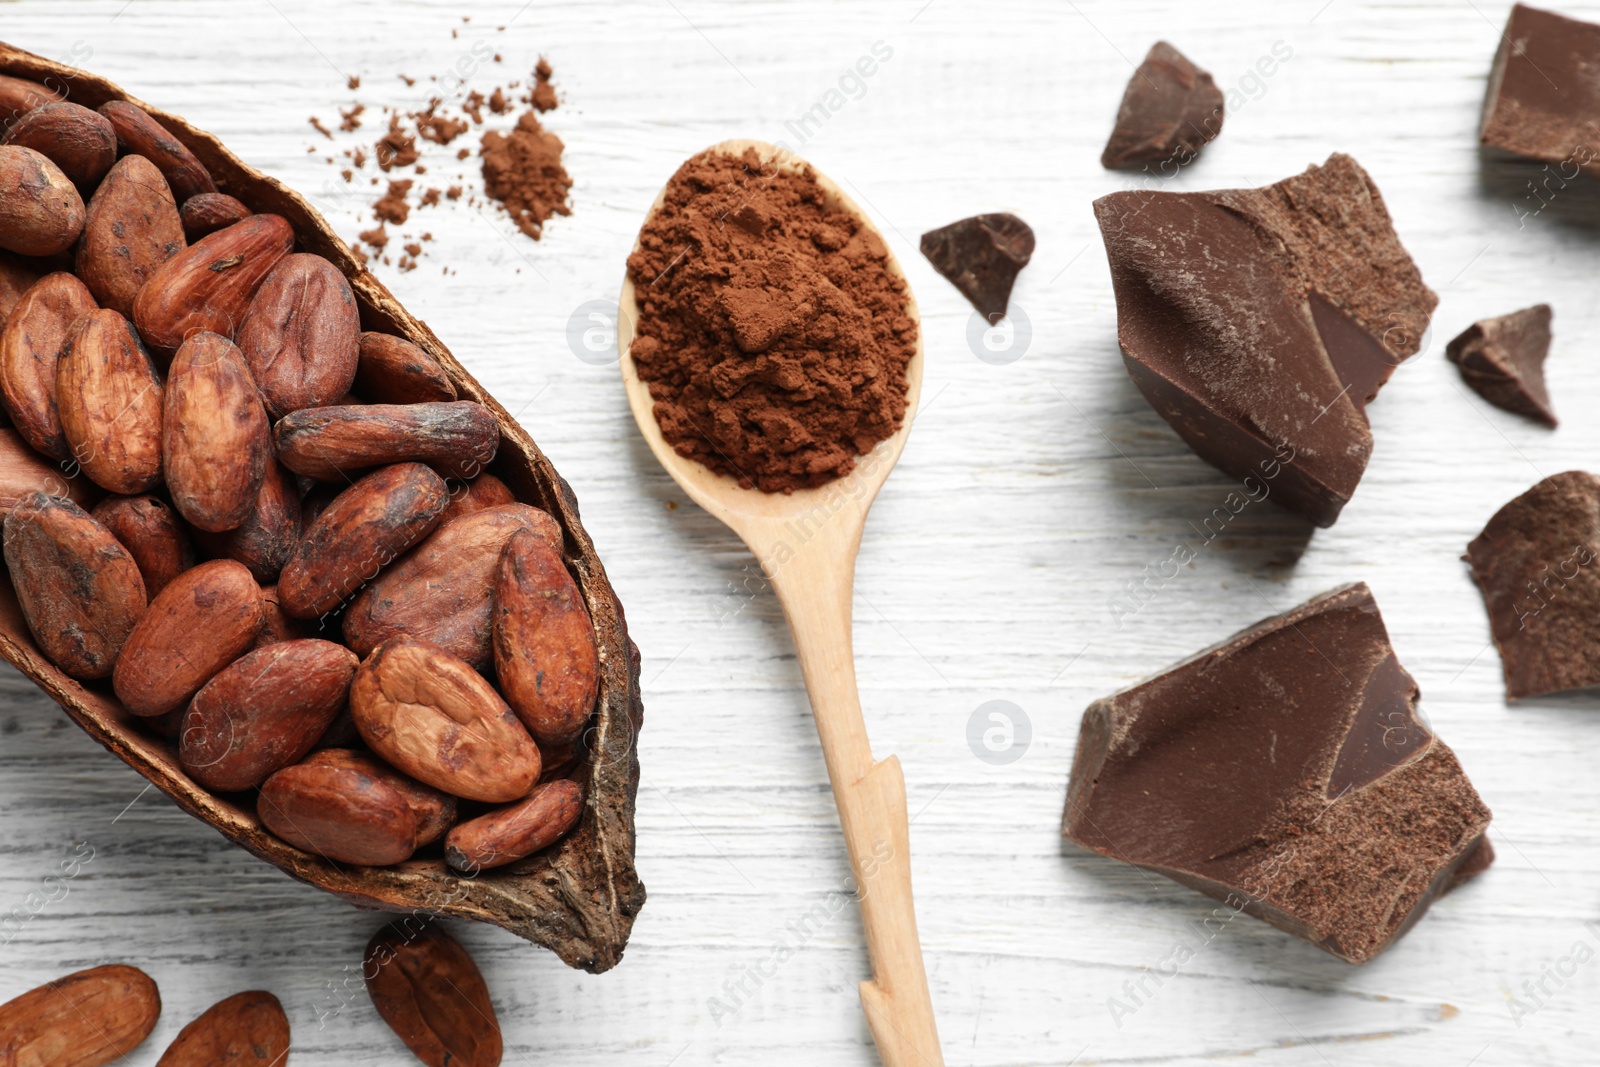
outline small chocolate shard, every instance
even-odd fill
[[[1542,370],[1550,346],[1552,310],[1548,304],[1540,304],[1502,316],[1478,321],[1451,341],[1447,347],[1447,358],[1457,365],[1464,381],[1493,405],[1556,428],[1557,424]]]
[[[1484,836],[1491,816],[1450,749],[1416,718],[1418,687],[1396,658],[1372,594],[1364,583],[1324,594],[1282,616],[1268,619],[1141,684],[1090,705],[1082,721],[1063,823],[1063,834],[1085,848],[1165,875],[1296,935],[1351,963],[1365,962],[1402,935],[1436,897],[1487,866],[1493,855]]]
[[[1153,45],[1130,80],[1120,104],[1114,129],[1100,159],[1107,169],[1129,168],[1158,163],[1180,167],[1192,161],[1204,145],[1220,134],[1224,113],[1224,95],[1208,72],[1200,69],[1169,43],[1160,40]]]
[[[967,218],[923,234],[920,243],[921,251],[939,273],[948,279],[992,325],[1006,315],[1010,295],[1016,276],[1029,263],[1035,247],[1034,232],[1022,219],[1007,213],[990,213]]]
[[[1579,169],[1600,175],[1600,131],[1595,121],[1600,114],[1600,82],[1594,75],[1595,57],[1600,54],[1600,26],[1520,4],[1514,4],[1491,68],[1480,124],[1481,144],[1530,158],[1573,168],[1561,176],[1571,179]]]
[[[1265,483],[1272,499],[1323,527],[1332,524],[1355,490],[1371,452],[1372,436],[1364,409],[1401,361],[1417,352],[1437,299],[1398,239],[1379,191],[1355,159],[1336,153],[1323,164],[1264,188],[1181,193],[1130,190],[1101,197],[1094,205],[1110,262],[1125,366],[1147,399],[1202,458],[1239,479]]]
[[[1500,652],[1507,698],[1511,700],[1600,685],[1600,567],[1594,566],[1600,551],[1594,542],[1600,526],[1600,478],[1584,471],[1569,471],[1546,478],[1502,507],[1467,547],[1467,559],[1485,602],[1494,641]]]

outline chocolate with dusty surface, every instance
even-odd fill
[[[1012,214],[997,213],[974,216],[922,234],[920,249],[939,273],[951,282],[992,325],[1005,316],[1016,275],[1029,263],[1035,246],[1034,232],[1024,221]]]
[[[1224,96],[1209,73],[1199,68],[1168,42],[1155,42],[1129,82],[1118,110],[1115,126],[1100,160],[1105,168],[1129,168],[1151,163],[1167,163],[1177,168],[1190,162],[1204,145],[1220,134],[1224,111]]]
[[[1560,166],[1563,177],[1570,179],[1580,170],[1600,175],[1600,83],[1594,76],[1595,55],[1600,54],[1600,26],[1518,3],[1513,6],[1493,60],[1483,106],[1479,133],[1481,144]]]
[[[1447,357],[1459,367],[1463,380],[1493,405],[1554,427],[1557,423],[1544,377],[1544,363],[1550,347],[1552,310],[1548,304],[1541,304],[1475,323],[1447,344]]]

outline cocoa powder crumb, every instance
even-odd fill
[[[450,200],[455,201],[461,198],[463,191],[463,187],[459,185],[453,185],[448,188],[446,192],[446,197]]]
[[[490,130],[483,135],[481,151],[485,193],[503,206],[519,230],[536,240],[541,237],[543,224],[554,214],[571,215],[567,198],[572,182],[562,164],[563,142],[552,133],[542,128],[534,111],[530,109],[519,117],[516,127],[508,134]]]
[[[489,98],[488,105],[492,113],[499,115],[507,113],[511,110],[512,106],[503,89],[496,87]]]
[[[360,88],[361,80],[359,76],[355,75],[350,75],[347,80],[347,88],[352,91]]]
[[[485,104],[485,98],[479,90],[472,90],[462,103],[462,108],[471,118],[475,124],[483,124],[482,108]]]
[[[550,82],[553,71],[547,59],[541,57],[535,68],[535,85],[526,98],[526,102],[542,113],[554,110],[558,105],[554,89]]]
[[[430,187],[423,193],[418,206],[430,207],[438,205],[442,195],[442,191],[436,187]]]
[[[386,172],[395,166],[404,167],[414,165],[420,155],[415,143],[415,138],[405,133],[400,124],[399,115],[391,115],[389,131],[375,144],[375,155],[379,168]]]
[[[346,168],[340,172],[342,178],[346,183],[350,183],[353,178],[353,170]]]
[[[327,139],[332,140],[333,136],[332,132],[323,124],[319,117],[315,116],[311,116],[308,120],[309,124]]]
[[[416,257],[420,255],[422,251],[421,244],[414,242],[408,242],[403,247],[404,251],[411,257]]]
[[[388,241],[388,235],[384,226],[380,224],[378,227],[359,233],[359,239],[377,251],[385,247]]]
[[[400,73],[399,78],[405,83],[407,87],[414,87],[416,79]]]
[[[367,159],[367,154],[364,148],[357,147],[353,150],[352,157],[352,161],[357,168],[363,167]]]
[[[408,219],[410,208],[406,198],[413,183],[412,179],[390,180],[387,192],[374,205],[374,216],[382,222],[402,224]]]
[[[361,127],[360,116],[365,112],[365,105],[358,103],[347,109],[340,109],[341,118],[340,131],[351,132]]]

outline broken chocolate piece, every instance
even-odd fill
[[[1170,163],[1174,170],[1194,160],[1200,149],[1220,133],[1224,111],[1224,96],[1208,72],[1200,69],[1169,43],[1160,40],[1154,44],[1130,80],[1120,104],[1114,129],[1101,157],[1102,166],[1113,169],[1132,167],[1150,163]]]
[[[1545,423],[1552,428],[1557,425],[1544,378],[1543,365],[1550,347],[1552,310],[1549,305],[1539,304],[1510,314],[1479,321],[1452,340],[1447,347],[1447,358],[1458,366],[1462,377],[1473,389],[1498,408]]]
[[[1569,471],[1546,478],[1502,507],[1467,547],[1467,557],[1488,611],[1493,639],[1501,654],[1506,696],[1513,700],[1600,684],[1600,569],[1593,565],[1600,552],[1594,542],[1600,526],[1600,478],[1584,471]]]
[[[921,251],[938,272],[954,284],[988,322],[995,324],[1004,318],[1015,277],[1030,261],[1035,245],[1034,233],[1022,219],[1008,213],[992,213],[967,218],[921,235]]]
[[[1270,618],[1135,687],[1096,702],[1084,713],[1070,783],[1062,833],[1081,846],[1167,876],[1294,934],[1349,962],[1366,962],[1404,932],[1436,897],[1493,857],[1482,843],[1491,817],[1452,753],[1414,714],[1419,689],[1396,657],[1369,588],[1357,583],[1329,592],[1282,616]]]
[[[1398,239],[1381,195],[1365,171],[1350,156],[1335,154],[1323,165],[1263,188],[1184,193],[1133,190],[1113,193],[1093,203],[1109,257],[1125,366],[1147,399],[1201,457],[1238,479],[1265,484],[1272,499],[1323,527],[1331,525],[1354,492],[1373,444],[1364,409],[1399,363],[1417,351],[1437,300]]]
[[[1572,179],[1580,169],[1600,174],[1600,81],[1594,77],[1595,56],[1600,55],[1600,26],[1516,3],[1512,9],[1491,68],[1480,124],[1480,141],[1484,145],[1551,163],[1564,164],[1562,178]]]

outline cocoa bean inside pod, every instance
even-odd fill
[[[407,635],[436,644],[482,672],[492,667],[491,612],[493,589],[505,545],[518,530],[527,530],[557,546],[563,538],[558,524],[546,513],[525,504],[511,503],[480,511],[443,524],[358,593],[346,610],[342,623],[345,640],[363,658],[386,639]]]
[[[271,584],[277,581],[283,567],[297,546],[302,532],[301,500],[292,474],[286,470],[269,454],[266,460],[264,477],[249,514],[239,526],[222,534],[197,530],[194,536],[204,552],[212,558],[229,558],[245,564],[259,583]]]
[[[16,428],[34,449],[55,460],[66,460],[72,455],[61,425],[57,396],[59,359],[65,345],[79,321],[97,308],[92,294],[79,279],[66,272],[55,272],[45,276],[25,292],[13,307],[0,338],[0,402]]]
[[[542,538],[521,531],[508,540],[494,590],[493,645],[496,673],[507,702],[540,743],[557,747],[579,736],[595,704],[598,686],[598,659],[592,623],[583,599],[557,548]]]
[[[147,596],[153,598],[177,576],[195,565],[196,559],[193,544],[176,512],[161,499],[153,495],[127,496],[112,495],[95,505],[91,513],[132,556],[144,580]]]
[[[540,752],[525,728],[493,687],[464,661],[427,642],[401,636],[378,647],[360,666],[351,687],[350,712],[366,744],[388,763],[417,780],[456,797],[502,804],[526,796],[537,782],[541,767]]]
[[[487,473],[465,482],[453,481],[451,485],[451,500],[441,518],[441,524],[471,513],[502,505],[516,502],[516,497],[505,483],[495,476]]]
[[[0,1007],[0,1063],[22,1067],[101,1067],[117,1062],[125,1062],[153,1031],[161,1013],[161,999],[155,982],[140,969],[113,963],[77,972],[24,993]]]
[[[113,674],[113,690],[131,714],[144,717],[161,715],[179,708],[215,675],[253,645],[261,624],[262,612],[260,589],[244,566],[228,559],[203,563],[177,577],[156,596],[124,644]]]
[[[358,658],[346,648],[326,640],[289,640],[256,649],[234,661],[209,680],[190,701],[180,736],[179,761],[194,779],[212,790],[231,792],[258,787],[270,774],[299,761],[313,746],[344,707]]]
[[[378,932],[369,943],[363,965],[369,994],[378,1013],[422,1063],[435,1067],[499,1067],[503,1058],[503,1039],[495,1010],[482,974],[465,948],[433,922],[414,917],[391,924]]]
[[[497,420],[483,405],[469,401],[393,405],[379,404],[309,407],[291,412],[277,422],[273,430],[280,462],[298,473],[327,481],[338,481],[372,467],[407,461],[426,462],[454,478],[474,478],[493,458],[500,438]]]
[[[180,203],[194,195],[216,191],[216,186],[206,167],[159,122],[141,108],[127,101],[117,100],[102,105],[98,111],[112,123],[122,152],[146,157],[159,168]]]
[[[438,363],[418,346],[404,339],[392,335],[369,331],[360,334],[358,367],[353,390],[371,403],[400,404],[453,401],[457,398],[457,391]]]
[[[196,528],[215,533],[235,529],[249,518],[256,505],[272,452],[271,433],[260,397],[239,349],[229,339],[208,331],[196,331],[181,345],[172,362],[165,388],[163,423],[163,470],[175,508]]]
[[[62,428],[73,458],[90,480],[110,491],[130,496],[147,491],[161,482],[163,389],[154,366],[131,323],[113,309],[99,309],[82,317],[63,348],[57,370],[57,399]]]
[[[55,89],[33,80],[7,75],[0,75],[0,129],[7,128],[13,121],[29,111],[47,104],[64,100],[64,96]]]
[[[29,111],[12,124],[5,134],[4,143],[21,145],[35,149],[52,160],[83,194],[87,195],[112,167],[117,155],[117,138],[109,120],[92,110],[71,102],[53,102]]]
[[[147,606],[145,586],[134,559],[106,528],[70,500],[35,492],[19,501],[4,519],[4,557],[25,621],[42,651],[62,671],[78,679],[103,679],[111,674],[120,652]]]
[[[358,310],[348,281],[328,260],[316,255],[299,253],[288,256],[275,266],[255,294],[236,337],[273,420],[299,409],[332,404],[351,389],[358,363],[360,327]]]
[[[38,492],[70,499],[81,506],[90,506],[99,495],[99,489],[80,475],[68,478],[63,472],[40,457],[14,429],[0,428],[0,514],[6,513],[16,505],[17,501],[31,493]]]
[[[423,464],[407,463],[386,467],[369,474],[339,494],[310,525],[280,574],[278,586],[281,605],[292,617],[309,619],[333,610],[364,583],[376,577],[382,568],[433,530],[449,498],[444,479]]]
[[[539,786],[526,798],[511,805],[456,825],[447,836],[445,846],[446,860],[452,868],[471,874],[516,862],[547,848],[563,838],[580,820],[583,809],[583,791],[576,782],[563,778]]]
[[[185,1026],[157,1063],[155,1067],[244,1067],[247,1063],[265,1067],[282,1067],[287,1063],[291,1037],[290,1025],[278,998],[266,991],[248,991],[223,999]]]
[[[418,809],[418,786],[368,754],[342,749],[326,749],[272,775],[263,784],[256,807],[265,828],[297,848],[338,862],[369,866],[385,866],[406,861],[420,846],[424,829],[431,831],[439,820],[438,811],[447,810],[453,821],[455,802],[430,795],[427,813]]]
[[[85,219],[85,208],[81,197],[71,180],[47,157],[33,149],[17,145],[0,145],[0,248],[26,256],[51,256],[67,251],[81,234]]]
[[[184,234],[188,241],[193,242],[246,218],[253,213],[248,207],[235,197],[219,192],[195,194],[182,203],[180,213]]]
[[[83,237],[76,252],[75,271],[103,306],[110,307],[127,317],[132,315],[136,294],[163,264],[188,247],[174,197],[158,169],[142,156],[129,155],[116,162],[89,200]]]

